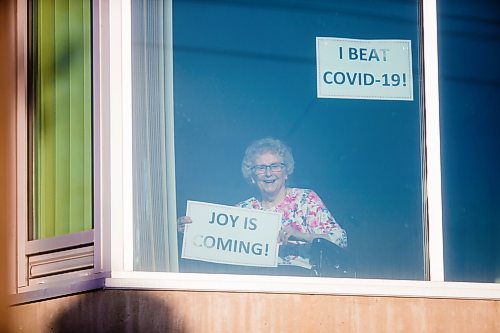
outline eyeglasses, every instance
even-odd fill
[[[268,168],[272,172],[278,173],[276,172],[281,172],[286,165],[283,163],[272,163],[274,164],[266,165],[256,165],[252,167],[252,169],[256,175],[260,175],[265,174]]]

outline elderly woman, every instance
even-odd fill
[[[316,193],[309,189],[291,188],[286,186],[288,176],[294,172],[294,160],[290,148],[279,140],[271,138],[265,138],[253,142],[246,150],[242,163],[242,171],[243,177],[256,186],[259,193],[259,198],[253,197],[241,202],[237,206],[247,208],[282,213],[282,226],[279,236],[279,240],[282,244],[293,243],[310,243],[316,238],[324,238],[344,249],[347,245],[347,237],[345,231],[335,221],[332,215]],[[178,219],[178,228],[180,232],[184,232],[184,225],[193,221],[185,216]],[[291,256],[287,256],[282,263],[290,263]]]
[[[242,172],[244,177],[257,187],[260,198],[253,197],[237,204],[242,207],[282,213],[282,226],[279,237],[282,243],[294,242],[309,243],[316,238],[324,238],[343,248],[347,246],[347,239],[345,231],[336,223],[332,215],[316,193],[309,189],[291,188],[286,186],[287,178],[294,172],[294,160],[290,148],[277,139],[265,138],[253,142],[246,150],[242,163]]]

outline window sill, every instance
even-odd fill
[[[104,287],[105,279],[110,274],[100,273],[83,274],[81,273],[70,275],[64,278],[50,280],[50,282],[37,284],[19,288],[18,293],[9,295],[9,305],[19,305],[25,303],[33,302],[82,292],[96,289],[100,289]]]
[[[500,284],[492,283],[444,282],[396,280],[361,279],[331,278],[319,278],[272,276],[233,275],[215,274],[173,273],[143,272],[113,272],[110,278],[105,279],[105,288],[114,289],[142,289],[165,290],[178,290],[246,292],[341,295],[411,297],[463,299],[477,299],[500,300]]]

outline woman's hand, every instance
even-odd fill
[[[188,216],[182,216],[177,219],[177,226],[178,232],[184,233],[185,229],[185,225],[188,224],[192,223],[192,219]]]
[[[301,241],[311,242],[315,235],[307,233],[303,233],[294,229],[289,225],[285,225],[287,226],[282,226],[278,236],[278,242],[280,242],[283,244],[287,244],[290,238]]]

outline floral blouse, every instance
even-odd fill
[[[260,201],[253,197],[239,203],[237,206],[244,208],[248,208],[269,211],[277,212],[282,214],[282,226],[290,225],[294,229],[303,233],[320,234],[327,235],[330,240],[341,248],[347,247],[347,236],[345,231],[335,221],[332,215],[316,193],[310,189],[288,188],[285,199],[275,207],[265,209],[262,205]]]

